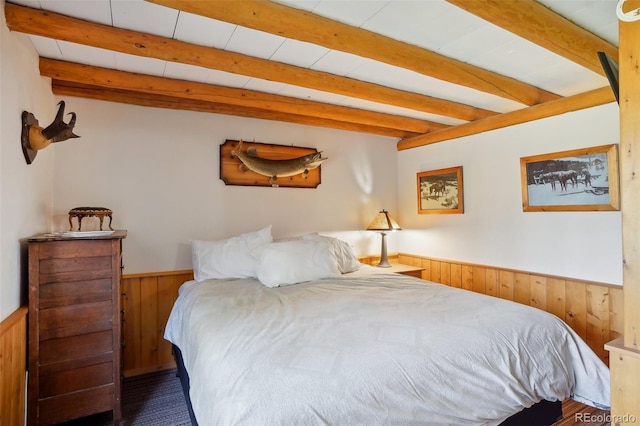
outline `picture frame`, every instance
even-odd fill
[[[520,158],[522,198],[523,212],[560,211],[611,211],[620,210],[620,201],[618,155],[618,146],[613,144],[525,157]]]
[[[458,166],[436,170],[426,171],[417,173],[417,196],[418,214],[461,214],[464,212],[463,195],[463,170],[462,166]]]
[[[246,169],[239,157],[232,152],[238,148],[240,141],[227,139],[220,147],[220,178],[227,186],[250,186],[275,187],[304,188],[317,188],[321,181],[321,165],[317,167],[295,175],[279,178],[274,182],[270,182],[270,177],[259,174],[251,170]],[[243,152],[247,152],[250,148],[254,149],[257,156],[268,161],[287,160],[311,154],[315,154],[319,151],[314,148],[286,145],[269,144],[255,141],[250,142],[242,141]]]

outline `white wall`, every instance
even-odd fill
[[[522,213],[519,157],[618,142],[618,106],[613,104],[397,153],[392,139],[326,129],[211,114],[155,109],[66,97],[68,110],[78,113],[76,132],[83,137],[56,145],[55,151],[53,230],[65,230],[68,226],[67,213],[70,208],[85,205],[105,206],[114,209],[114,226],[130,231],[125,243],[125,273],[134,273],[191,268],[188,239],[226,237],[271,224],[276,238],[314,231],[340,236],[354,244],[359,255],[379,253],[379,236],[362,230],[379,209],[388,208],[405,230],[390,235],[389,252],[401,251],[414,254],[616,284],[622,284],[620,212],[582,212]],[[261,142],[316,147],[330,158],[322,167],[322,182],[317,189],[304,189],[226,186],[219,178],[219,146],[226,139],[240,138]],[[464,215],[417,215],[415,180],[418,172],[459,165],[464,166]]]
[[[26,36],[10,32],[6,26],[4,14],[4,1],[0,0],[1,30],[0,101],[0,286],[0,321],[26,302],[26,251],[25,238],[48,230],[51,221],[53,157],[50,149],[39,153],[32,165],[27,165],[21,149],[21,115],[23,110],[31,111],[43,126],[53,121],[56,110],[56,102],[51,92],[49,80],[38,76],[38,56]]]
[[[75,206],[103,206],[114,210],[114,227],[127,229],[129,234],[124,243],[125,273],[191,269],[189,239],[218,239],[253,230],[272,224],[274,237],[279,238],[314,231],[340,236],[354,244],[359,254],[379,253],[379,237],[374,233],[362,231],[380,209],[396,210],[396,139],[254,119],[193,112],[157,109],[75,98],[65,98],[67,110],[77,112],[76,133],[82,137],[57,144],[55,148],[54,197],[54,230],[68,230],[68,211]],[[328,160],[322,164],[321,184],[315,189],[227,186],[219,178],[219,147],[225,139],[241,139],[259,142],[312,147],[322,151]],[[92,223],[97,225],[97,220],[84,219],[83,230]],[[389,250],[398,251],[392,237]]]
[[[598,107],[462,138],[399,152],[398,157],[398,203],[400,210],[398,219],[405,230],[398,233],[398,244],[403,252],[493,266],[622,285],[621,212],[523,212],[520,179],[520,157],[609,144],[618,144],[619,140],[619,110],[616,103]],[[463,165],[464,195],[464,214],[448,215],[417,214],[416,172]]]

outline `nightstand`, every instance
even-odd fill
[[[397,263],[391,263],[392,266],[389,268],[379,268],[387,271],[415,277],[422,278],[422,271],[424,271],[424,267],[408,265]]]

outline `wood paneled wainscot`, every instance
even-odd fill
[[[123,375],[127,377],[175,367],[170,343],[164,340],[164,330],[173,305],[178,295],[178,290],[181,284],[194,278],[191,270],[142,274],[124,275],[122,287],[123,329],[124,346],[123,351]]]
[[[27,349],[27,307],[21,307],[0,323],[0,425],[7,426],[20,426],[24,425],[25,401],[26,359]]]
[[[429,258],[406,254],[389,255],[391,263],[397,262],[422,268],[422,278],[447,285],[494,296],[533,306],[552,313],[564,320],[575,330],[604,361],[608,362],[607,353],[604,349],[604,343],[620,335],[622,328],[622,288],[606,284],[581,281],[545,275]],[[143,274],[125,275],[123,279],[124,339],[124,376],[130,376],[174,367],[170,344],[163,339],[165,325],[181,284],[193,278],[191,270]],[[376,264],[380,258],[363,256],[359,261],[369,264]]]
[[[439,283],[513,301],[538,308],[556,315],[572,327],[600,358],[608,364],[609,358],[604,346],[607,342],[620,336],[623,331],[623,300],[622,287],[608,284],[571,279],[561,277],[445,260],[407,254],[398,255],[400,263],[424,267],[422,278]]]

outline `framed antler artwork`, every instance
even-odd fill
[[[418,214],[455,214],[464,212],[463,199],[463,171],[462,166],[448,168],[417,173],[417,192]]]
[[[523,212],[556,211],[603,211],[620,209],[618,157],[618,145],[606,145],[520,158]]]

